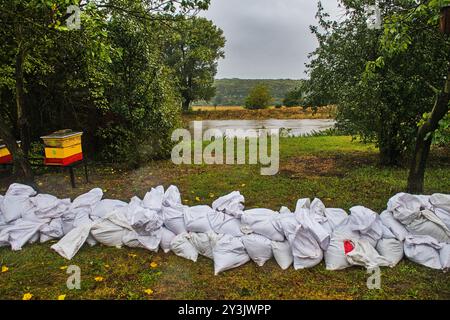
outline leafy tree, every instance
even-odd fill
[[[445,49],[446,39],[429,28],[420,28],[423,21],[417,21],[418,29],[411,37],[410,49],[393,55],[387,56],[382,60],[377,58],[385,51],[380,45],[383,40],[383,30],[368,30],[365,9],[366,1],[342,0],[341,4],[346,12],[344,18],[338,22],[330,20],[319,4],[318,18],[320,27],[311,27],[319,41],[320,46],[311,56],[312,60],[309,66],[310,79],[307,86],[307,104],[313,106],[336,104],[338,108],[337,120],[339,128],[350,134],[361,136],[364,141],[375,141],[380,148],[380,162],[384,164],[399,164],[405,156],[409,155],[414,143],[417,125],[423,114],[431,110],[434,97],[432,86],[438,86],[445,74],[442,69],[450,53]],[[384,17],[393,13],[408,10],[413,1],[387,1],[378,1]],[[375,67],[377,72],[366,72]],[[366,64],[374,60],[374,64]]]
[[[166,58],[169,66],[175,70],[178,83],[178,89],[182,98],[182,107],[184,111],[188,111],[192,102],[198,100],[209,100],[215,96],[214,78],[217,72],[218,60],[224,57],[224,53],[225,39],[223,35],[223,31],[217,27],[210,21],[204,18],[194,17],[180,17],[174,21],[174,31],[172,39],[167,43],[166,52]]]
[[[119,52],[113,57],[108,69],[109,77],[115,80],[104,89],[108,107],[104,109],[101,118],[105,119],[96,133],[100,140],[102,158],[115,162],[125,162],[130,165],[137,166],[145,160],[166,156],[169,152],[171,132],[178,123],[179,105],[179,98],[173,94],[175,92],[174,83],[169,79],[173,76],[169,68],[159,63],[162,58],[162,52],[158,51],[156,39],[159,35],[151,32],[152,28],[148,28],[135,23],[131,20],[118,16],[112,19],[108,27],[112,46]],[[154,27],[158,27],[156,21]]]
[[[302,88],[298,88],[296,89],[288,92],[283,100],[283,105],[287,107],[294,107],[301,106],[303,103],[304,96],[304,92]]]
[[[425,171],[431,146],[435,132],[439,127],[439,125],[449,112],[450,92],[450,43],[446,37],[438,31],[441,5],[450,6],[450,0],[411,1],[406,1],[402,10],[397,9],[391,11],[386,15],[383,35],[381,39],[381,52],[379,57],[367,65],[368,73],[371,74],[381,72],[385,69],[385,61],[400,56],[411,55],[419,48],[425,53],[428,47],[434,49],[433,61],[429,61],[424,55],[414,63],[414,61],[407,61],[418,70],[428,69],[435,74],[437,81],[432,82],[422,78],[423,83],[431,90],[432,101],[427,101],[428,114],[419,121],[415,131],[416,135],[408,179],[408,191],[412,193],[423,193]]]
[[[245,102],[245,107],[248,109],[264,109],[268,107],[272,101],[272,97],[271,97],[269,89],[266,86],[262,85],[256,85],[250,92]]]
[[[88,137],[96,137],[96,131],[102,129],[102,118],[107,112],[110,117],[117,117],[115,96],[106,94],[116,79],[110,78],[115,69],[109,67],[113,62],[111,58],[120,55],[120,46],[113,48],[110,43],[108,25],[112,16],[118,15],[143,26],[148,25],[152,22],[172,21],[174,16],[208,8],[210,0],[101,0],[97,1],[77,0],[0,0],[0,38],[3,44],[0,53],[0,135],[13,155],[15,170],[18,177],[28,182],[33,181],[33,174],[27,159],[30,141],[53,129],[67,127],[88,131]],[[166,135],[166,129],[174,119],[171,115],[165,120],[160,120],[168,115],[167,111],[157,109],[170,105],[178,105],[177,99],[171,94],[173,87],[168,80],[169,72],[164,66],[163,59],[153,57],[151,70],[159,70],[153,82],[147,82],[153,93],[146,95],[151,116],[142,118],[146,120],[156,120],[151,127],[154,133],[157,126],[162,126],[160,138]],[[70,30],[65,26],[66,8],[70,5],[77,5],[82,9],[80,30]],[[163,36],[159,38],[146,39],[154,42],[155,46],[161,45]],[[20,148],[16,142],[17,138],[22,141]],[[118,81],[117,86],[124,84]],[[101,138],[98,143],[104,143]]]

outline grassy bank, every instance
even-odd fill
[[[334,118],[335,114],[333,107],[322,107],[317,110],[305,109],[299,107],[285,108],[287,107],[279,108],[271,107],[266,109],[256,110],[249,110],[238,106],[232,107],[220,106],[216,107],[207,106],[203,107],[193,107],[193,112],[183,115],[184,121],[203,120],[253,120],[276,119],[327,119]]]
[[[261,268],[252,263],[217,276],[213,276],[213,262],[203,257],[196,264],[173,255],[161,253],[154,254],[144,250],[107,248],[103,246],[83,247],[72,261],[66,261],[49,248],[51,244],[27,245],[22,252],[12,252],[7,248],[0,249],[0,265],[7,266],[9,270],[0,274],[0,299],[21,299],[24,293],[29,292],[37,299],[56,299],[58,295],[66,294],[66,299],[97,298],[114,299],[330,299],[450,299],[450,277],[442,272],[429,269],[404,260],[394,269],[382,268],[382,290],[368,290],[366,286],[367,275],[365,269],[355,268],[333,272],[325,270],[324,263],[312,269],[300,271],[292,270],[282,271],[273,260]],[[378,211],[383,210],[389,197],[403,190],[406,183],[407,170],[403,168],[386,168],[377,166],[377,149],[372,145],[364,145],[353,141],[348,137],[281,138],[280,145],[281,161],[279,174],[275,176],[260,176],[258,166],[226,166],[189,165],[177,166],[168,161],[158,161],[135,171],[119,171],[112,168],[99,167],[91,168],[91,184],[83,184],[81,172],[79,188],[72,190],[66,174],[46,174],[36,178],[42,191],[62,197],[74,197],[97,186],[103,188],[106,198],[116,198],[126,200],[135,195],[142,197],[151,187],[159,184],[179,186],[185,205],[209,204],[216,198],[234,190],[239,190],[245,195],[247,208],[258,207],[279,209],[282,204],[294,209],[296,200],[301,197],[320,197],[328,207],[340,207],[348,210],[352,205],[361,204]],[[434,150],[426,177],[426,193],[441,192],[450,193],[450,156],[448,151]],[[68,276],[64,267],[70,264],[81,266],[82,290],[68,290],[65,284]],[[10,181],[0,180],[0,193],[4,193]],[[95,277],[103,277],[103,281],[95,281]],[[151,294],[146,293],[147,288],[153,290]]]

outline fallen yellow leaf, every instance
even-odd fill
[[[155,262],[151,262],[150,265],[151,268],[155,268],[159,265]]]
[[[2,266],[1,271],[3,273],[8,271],[10,269],[6,266]]]
[[[23,296],[22,300],[29,300],[34,296],[30,293],[25,293]]]
[[[153,294],[154,293],[152,289],[147,289],[143,291],[145,292],[145,293],[149,295]]]
[[[103,278],[104,277],[98,276],[93,279],[97,282],[101,282],[105,279]]]
[[[57,298],[57,300],[65,300],[66,295],[64,293],[63,295],[59,295]]]

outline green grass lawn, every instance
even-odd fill
[[[342,271],[326,271],[323,262],[315,268],[299,271],[292,270],[282,271],[274,261],[270,261],[263,267],[257,267],[254,262],[214,277],[212,261],[201,257],[196,264],[171,254],[153,253],[144,250],[107,248],[103,246],[83,247],[71,262],[66,261],[50,249],[51,244],[28,245],[20,252],[13,252],[6,248],[0,249],[0,265],[9,267],[8,271],[0,273],[0,299],[21,299],[24,293],[30,292],[34,299],[55,299],[63,293],[67,299],[431,299],[450,299],[450,278],[448,274],[423,267],[408,261],[403,261],[394,269],[382,268],[382,290],[368,290],[366,284],[369,275],[361,268],[352,268]],[[320,197],[327,207],[339,207],[347,210],[354,205],[363,205],[379,212],[384,209],[389,198],[405,188],[407,173],[406,168],[386,168],[377,166],[377,148],[351,141],[350,137],[312,137],[308,138],[287,138],[280,141],[280,173],[275,176],[260,176],[259,166],[227,166],[189,165],[177,166],[168,161],[157,161],[133,172],[101,167],[91,168],[91,184],[83,184],[81,172],[77,189],[71,190],[68,176],[62,173],[40,175],[37,179],[41,191],[63,197],[74,197],[97,186],[104,190],[106,198],[116,198],[126,200],[135,195],[142,197],[153,186],[174,184],[179,187],[185,204],[190,205],[210,203],[219,196],[238,190],[246,197],[246,208],[264,207],[278,210],[283,205],[294,208],[297,199],[303,197]],[[426,193],[442,192],[450,194],[450,155],[445,150],[433,150],[426,176]],[[64,267],[72,264],[81,267],[81,290],[67,290],[66,285],[67,275]],[[4,193],[10,181],[2,180],[0,186],[0,193]],[[145,293],[145,289],[152,289],[152,294]],[[104,281],[94,281],[99,275]]]

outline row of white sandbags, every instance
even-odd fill
[[[324,254],[327,268],[331,270],[342,269],[352,265],[362,265],[366,267],[393,266],[403,257],[403,246],[407,256],[414,261],[437,269],[448,268],[450,257],[448,238],[433,239],[429,244],[414,231],[408,232],[392,215],[392,206],[380,216],[369,209],[362,207],[353,207],[349,216],[343,210],[326,208],[318,198],[311,203],[309,199],[299,199],[294,215],[286,208],[282,208],[279,213],[266,209],[256,209],[244,211],[244,197],[237,191],[215,201],[211,207],[207,206],[186,207],[181,204],[181,197],[177,188],[172,186],[165,193],[162,186],[151,190],[142,201],[136,197],[128,204],[115,200],[101,200],[103,194],[99,188],[75,199],[73,203],[68,200],[43,201],[46,210],[38,209],[34,198],[50,199],[48,195],[34,196],[35,192],[28,187],[14,184],[10,187],[4,199],[0,198],[0,210],[6,214],[0,215],[0,245],[10,244],[14,250],[21,248],[14,242],[18,240],[23,244],[40,234],[41,241],[61,237],[61,233],[67,235],[52,248],[70,260],[86,241],[92,246],[97,242],[110,246],[121,246],[140,247],[157,252],[160,245],[166,252],[170,249],[178,255],[196,261],[198,253],[214,259],[216,273],[241,265],[251,259],[261,266],[273,256],[284,270],[293,263],[296,269],[312,267],[320,263]],[[441,215],[450,216],[448,209],[449,195],[433,195],[431,203],[429,197],[417,196],[421,202],[419,209],[427,207],[430,212],[439,210]],[[2,227],[1,215],[11,224],[10,229]],[[24,223],[31,224],[26,234],[18,229]],[[44,231],[50,227],[61,232],[55,232],[49,238]],[[17,195],[25,205],[17,206]],[[399,205],[396,212],[404,213],[405,209]],[[63,204],[67,205],[65,209],[55,210]],[[440,220],[433,219],[438,225]],[[30,215],[38,219],[29,219]]]

